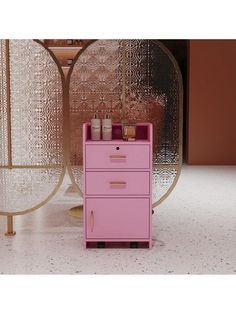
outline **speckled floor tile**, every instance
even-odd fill
[[[17,233],[15,237],[9,238],[4,236],[6,224],[5,217],[0,217],[0,274],[7,274],[236,274],[236,167],[196,166],[184,166],[181,176],[176,187],[169,197],[156,209],[153,218],[153,231],[154,245],[152,249],[96,249],[84,250],[82,246],[82,221],[68,215],[68,209],[80,203],[81,199],[71,190],[69,179],[65,179],[62,187],[58,193],[47,205],[31,214],[15,218],[15,229]]]

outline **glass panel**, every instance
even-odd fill
[[[7,165],[8,163],[8,150],[7,123],[7,98],[6,89],[7,91],[6,84],[7,79],[6,76],[6,41],[4,40],[0,40],[0,165]]]
[[[21,169],[0,169],[0,212],[18,212],[30,209],[46,199],[50,193],[54,190],[59,182],[62,171],[62,168],[54,169]]]
[[[62,101],[63,99],[61,77],[56,64],[46,49],[37,43],[31,40],[10,40],[10,59],[11,81],[10,89],[11,91],[11,111],[12,153],[13,165],[49,165],[62,164],[63,160],[63,142]]]
[[[32,207],[36,206],[45,200],[57,187],[64,173],[63,138],[63,93],[61,77],[56,64],[49,53],[44,47],[32,40],[10,40],[10,101],[11,123],[7,126],[6,95],[6,54],[5,41],[1,40],[0,69],[1,98],[0,109],[1,116],[0,135],[0,160],[1,166],[7,165],[7,133],[11,128],[12,152],[12,157],[13,169],[8,169],[0,168],[0,212],[16,212],[23,211]],[[14,168],[19,165],[22,168]],[[37,169],[38,166],[42,167]]]

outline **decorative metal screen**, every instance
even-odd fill
[[[39,207],[44,203],[54,194],[61,183],[65,172],[67,148],[67,143],[70,143],[68,170],[72,178],[82,195],[82,123],[90,120],[96,110],[102,116],[111,112],[113,121],[119,122],[123,118],[136,121],[152,122],[154,128],[153,181],[153,207],[161,202],[173,188],[180,172],[182,159],[182,82],[180,72],[175,60],[169,52],[160,42],[151,40],[98,40],[92,43],[79,54],[72,70],[68,76],[69,83],[64,85],[58,66],[46,48],[38,42],[31,40],[0,40],[0,208],[0,214],[22,214]]]
[[[53,194],[60,183],[64,174],[63,133],[63,95],[62,80],[56,64],[47,50],[42,46],[32,40],[1,40],[0,70],[1,82],[1,94],[0,103],[1,123],[0,130],[1,134],[0,173],[0,213],[19,213],[30,210],[41,205],[49,196]],[[9,61],[10,75],[8,78],[6,71],[8,57]],[[10,99],[7,99],[7,92],[9,88]],[[8,52],[8,56],[5,49],[8,42]],[[6,153],[10,151],[11,157]]]
[[[70,152],[71,174],[81,193],[82,187],[82,123],[90,120],[96,110],[103,117],[107,112],[111,112],[113,121],[119,121],[123,118],[135,121],[143,121],[152,122],[154,131],[153,176],[153,202],[155,207],[170,192],[176,181],[180,171],[182,159],[181,148],[182,138],[182,81],[178,66],[169,51],[158,41],[146,40],[98,40],[86,48],[77,59],[70,78],[69,98],[70,112]]]
[[[7,116],[7,86],[6,88],[7,82],[7,68],[6,70],[7,65],[6,54],[7,56],[6,49],[6,41],[2,40],[1,39],[0,60],[0,102],[1,100],[0,107],[0,164],[3,165],[7,165],[8,163],[8,144],[7,123],[8,125]]]

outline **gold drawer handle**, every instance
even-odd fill
[[[93,232],[94,226],[94,214],[93,209],[90,213],[90,226],[91,232]]]
[[[111,155],[109,156],[111,160],[112,159],[115,160],[113,159],[118,160],[122,160],[126,159],[126,155]]]
[[[123,181],[113,181],[109,182],[110,184],[110,186],[126,186],[127,184],[127,182]]]

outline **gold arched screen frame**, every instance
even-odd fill
[[[174,187],[181,171],[182,157],[183,90],[181,74],[177,62],[167,48],[158,41],[148,40],[98,40],[86,45],[77,55],[66,79],[54,54],[38,40],[1,40],[0,91],[1,98],[0,153],[0,215],[12,216],[26,214],[42,206],[55,194],[62,182],[67,166],[72,181],[82,196],[82,162],[81,155],[82,143],[81,124],[91,118],[95,110],[100,110],[101,115],[110,110],[115,121],[125,117],[137,121],[151,121],[154,126],[153,185],[154,195],[153,208],[161,203],[168,195]]]
[[[67,85],[69,93],[68,98],[70,131],[69,135],[70,141],[70,153],[68,165],[70,177],[82,197],[82,163],[82,123],[90,120],[96,111],[102,119],[106,113],[111,113],[113,121],[120,122],[122,118],[138,122],[142,121],[151,122],[153,126],[153,208],[160,204],[170,193],[176,184],[181,171],[182,161],[183,88],[181,72],[175,59],[168,49],[160,42],[156,40],[97,40],[79,53],[68,75]]]

